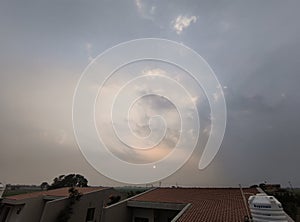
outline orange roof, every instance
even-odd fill
[[[61,197],[68,197],[69,195],[69,191],[70,187],[66,187],[62,188],[52,190],[42,191],[22,194],[11,196],[5,197],[5,199],[12,200],[21,200],[33,198],[41,196]],[[90,193],[90,192],[104,189],[108,189],[107,188],[101,187],[76,187],[77,190],[82,194]]]
[[[191,221],[196,222],[205,221],[209,222],[214,221],[218,222],[220,221],[225,222],[240,221],[242,222],[247,214],[241,193],[240,188],[159,188],[154,190],[133,198],[134,201],[156,202],[173,203],[191,203],[191,205],[177,221],[182,222],[189,222]],[[258,193],[258,191],[254,188],[243,189],[247,201],[250,195]]]

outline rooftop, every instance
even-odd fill
[[[63,188],[62,188],[51,190],[35,192],[22,194],[11,196],[5,197],[5,199],[10,200],[21,200],[33,198],[41,196],[61,197],[68,197],[69,195],[69,191],[70,187],[65,187]],[[100,187],[76,187],[77,190],[82,194],[90,193],[90,192],[106,189],[108,188]]]
[[[239,188],[158,188],[151,191],[131,199],[135,201],[169,203],[190,203],[190,206],[177,221],[181,222],[216,221],[230,222],[235,221],[243,221],[247,213],[241,192]],[[259,192],[254,188],[245,188],[243,191],[247,201],[250,196]]]

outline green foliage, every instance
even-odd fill
[[[73,205],[77,202],[75,201],[79,201],[81,196],[82,196],[79,192],[78,190],[73,187],[69,189],[69,196],[68,203],[65,208],[61,211],[60,212],[57,218],[56,222],[68,222],[71,217],[71,216],[73,212]]]
[[[75,202],[76,201],[74,200],[79,201],[81,196],[82,196],[79,192],[78,190],[73,187],[72,186],[69,190],[69,197],[71,201]]]
[[[277,192],[268,192],[269,195],[271,195],[275,196],[278,201],[280,201],[282,205],[284,210],[291,218],[296,219],[297,213],[297,207],[300,207],[300,195],[296,193],[291,192],[285,189],[281,189]]]
[[[87,187],[88,185],[88,180],[81,175],[79,174],[71,174],[67,175],[61,175],[58,177],[54,178],[53,182],[49,187],[48,189],[55,189],[65,187]]]
[[[49,188],[49,184],[46,182],[42,182],[40,186],[42,190],[47,190]]]
[[[127,192],[127,198],[129,198],[136,195],[141,193],[145,191],[135,190],[136,191],[132,190],[131,190]]]
[[[129,198],[136,195],[141,193],[144,192],[150,188],[140,187],[132,187],[126,186],[124,187],[115,187],[115,188],[118,192],[122,194],[122,197]]]
[[[118,202],[121,200],[121,196],[117,195],[118,196],[111,195],[109,198],[110,201],[106,204],[109,206]]]
[[[5,191],[3,195],[3,197],[13,196],[16,195],[29,193],[36,192],[36,190],[29,190],[25,189],[27,190],[21,189],[17,189],[19,190],[5,190]]]
[[[259,186],[261,189],[265,190],[265,188],[266,184],[264,183],[260,183]]]

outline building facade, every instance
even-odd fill
[[[112,188],[95,187],[75,188],[80,195],[71,203],[69,188],[67,187],[58,189],[46,191],[30,193],[7,197],[2,199],[0,209],[0,222],[53,222],[58,221],[58,217],[70,217],[69,222],[89,222],[100,221],[101,219],[103,208],[109,201],[109,197],[113,195],[118,195],[117,191]]]

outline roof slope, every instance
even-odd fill
[[[5,199],[12,200],[21,200],[33,198],[41,196],[61,197],[68,197],[69,195],[69,191],[70,187],[66,187],[62,188],[52,190],[42,191],[22,194],[11,196],[5,197]],[[90,193],[90,192],[106,189],[108,188],[100,187],[76,187],[77,190],[82,194]]]
[[[132,199],[136,201],[156,202],[175,203],[191,203],[191,205],[178,220],[180,222],[202,222],[204,221],[209,222],[213,221],[220,222],[244,221],[244,218],[247,214],[240,189],[238,188],[159,188]],[[250,195],[258,193],[258,191],[254,188],[247,188],[243,190],[247,200]]]

